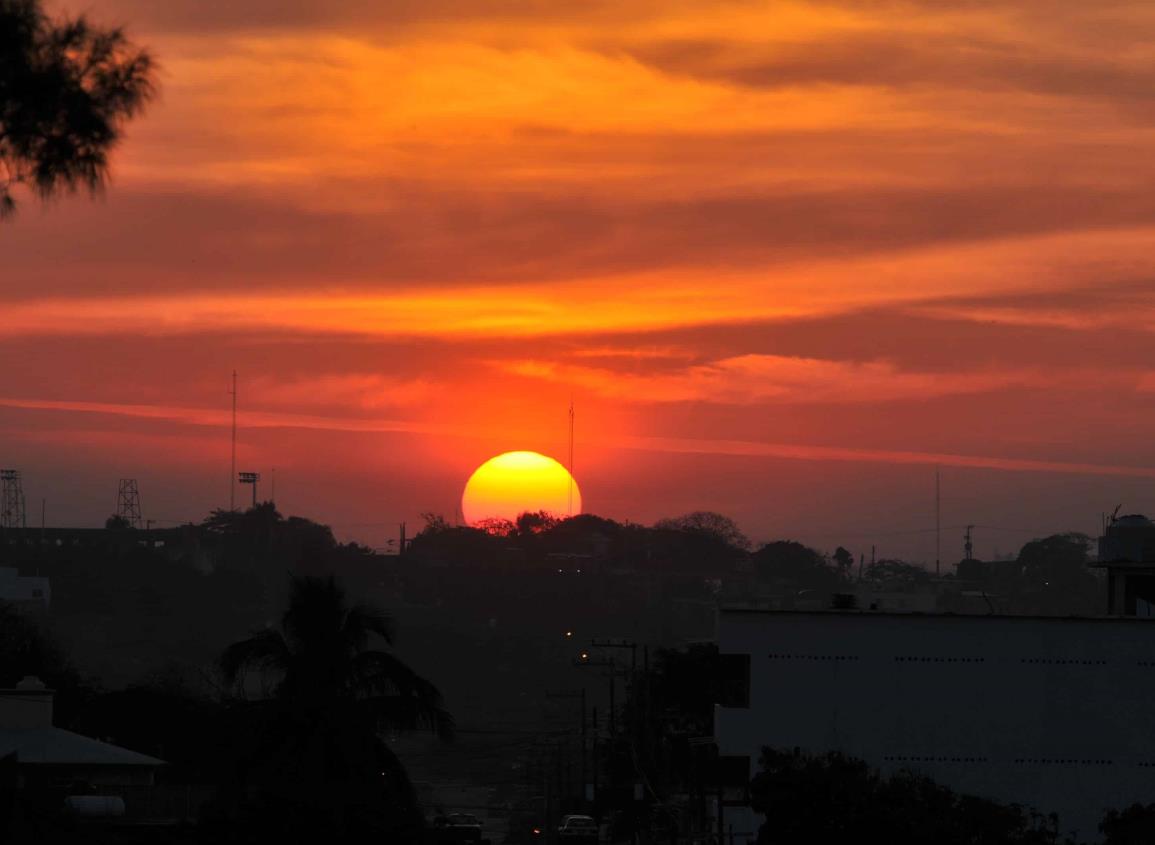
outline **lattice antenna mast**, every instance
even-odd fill
[[[140,496],[137,479],[120,479],[119,484],[117,509],[116,514],[133,528],[141,529],[143,521]]]
[[[569,409],[569,451],[568,460],[569,464],[568,471],[569,469],[568,515],[572,517],[574,513],[573,508],[574,478],[574,444],[575,410],[574,403],[571,396],[571,403]]]
[[[237,373],[233,369],[232,376],[232,385],[231,389],[232,405],[231,444],[230,487],[230,511],[236,511],[236,503],[235,499],[237,474],[236,467],[237,408]]]
[[[940,577],[941,547],[941,504],[940,481],[940,469],[936,465],[935,474],[935,531],[936,535],[935,544],[935,571],[936,577]]]
[[[21,473],[14,469],[0,469],[0,529],[14,529],[26,527],[25,500],[22,485]]]

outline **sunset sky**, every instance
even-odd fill
[[[0,463],[23,470],[31,523],[46,498],[49,524],[97,524],[115,509],[117,478],[139,478],[146,518],[192,520],[228,502],[230,371],[240,373],[240,468],[276,473],[278,506],[334,524],[340,536],[378,545],[425,510],[453,516],[466,478],[496,453],[529,448],[565,460],[570,396],[577,409],[575,469],[587,512],[644,522],[700,508],[730,513],[754,540],[788,537],[831,548],[933,560],[934,467],[941,466],[945,561],[961,557],[961,525],[975,522],[979,556],[1014,551],[1035,533],[1097,529],[1102,510],[1155,511],[1155,3],[1126,2],[683,2],[679,0],[232,0],[59,0],[48,7],[123,25],[159,57],[162,93],[114,156],[112,184],[104,198],[24,204],[16,219],[0,224]]]

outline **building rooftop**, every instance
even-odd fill
[[[15,754],[16,761],[22,764],[84,766],[129,766],[158,767],[166,765],[164,761],[61,729],[52,727],[0,729],[0,759]]]
[[[742,613],[772,615],[883,617],[909,619],[939,619],[982,620],[987,619],[1100,623],[1139,623],[1144,624],[1155,622],[1155,617],[1144,617],[1117,615],[1067,616],[1032,614],[928,612],[825,608],[803,609],[780,609],[723,604],[719,609],[721,613]]]

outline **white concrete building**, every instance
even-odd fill
[[[24,604],[41,605],[47,609],[51,598],[50,582],[47,577],[27,576],[20,576],[18,568],[8,567],[0,567],[0,602],[6,602],[16,604]]]
[[[722,655],[748,656],[748,688],[738,681],[728,703],[747,706],[718,707],[715,730],[721,756],[749,758],[749,773],[755,774],[762,746],[819,753],[834,750],[864,760],[885,773],[910,768],[958,791],[1060,814],[1060,828],[1090,841],[1098,837],[1097,826],[1106,810],[1155,799],[1155,622],[1118,618],[1081,619],[834,612],[723,610],[719,614],[719,646]],[[762,820],[746,808],[727,808],[726,816],[736,835],[755,834]],[[746,667],[745,657],[733,657],[725,665]]]

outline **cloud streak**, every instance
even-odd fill
[[[906,372],[887,361],[838,361],[786,356],[750,354],[723,359],[671,372],[631,373],[607,369],[528,360],[501,363],[496,366],[513,374],[574,385],[603,396],[634,401],[662,403],[697,402],[740,404],[761,404],[765,402],[855,404],[921,401],[940,397],[1054,386],[1051,375],[1038,370],[991,370],[983,372]]]
[[[699,454],[777,458],[812,461],[951,466],[1017,472],[1155,478],[1155,467],[1125,466],[943,453],[868,449],[719,439],[642,436],[622,436],[604,443],[605,448],[635,450],[675,454]],[[489,434],[471,427],[418,422],[245,411],[245,427],[260,429],[298,429],[320,431],[369,433],[396,433],[450,437],[485,437]],[[228,428],[231,420],[228,412],[198,408],[32,399],[7,397],[0,399],[0,407],[26,411],[41,411],[122,417],[204,427]]]

